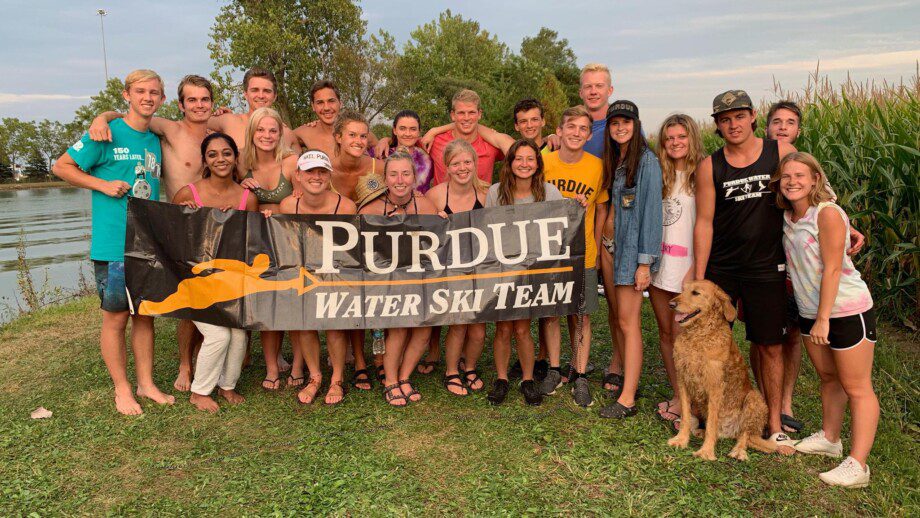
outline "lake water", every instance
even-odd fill
[[[89,253],[91,226],[90,192],[84,189],[72,188],[45,188],[17,191],[0,191],[0,322],[5,322],[18,310],[17,249],[21,233],[24,234],[27,263],[30,267],[36,290],[40,289],[46,278],[48,285],[71,290],[78,288],[81,268],[86,278],[94,285]]]

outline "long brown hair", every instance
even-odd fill
[[[662,193],[662,200],[670,197],[673,192],[677,177],[676,163],[667,153],[665,147],[667,130],[674,126],[682,126],[687,133],[689,142],[687,155],[685,159],[687,174],[682,187],[685,192],[693,193],[695,188],[695,169],[704,157],[700,132],[698,125],[692,118],[687,115],[678,113],[670,115],[662,124],[658,133],[657,146],[657,154],[661,167],[663,184]]]
[[[500,171],[499,178],[499,185],[498,200],[500,205],[514,205],[514,185],[517,180],[512,171],[511,166],[516,156],[517,151],[522,147],[528,147],[532,149],[536,155],[537,165],[537,169],[531,177],[531,192],[535,202],[540,202],[545,201],[545,184],[544,163],[539,149],[534,142],[528,139],[522,139],[513,143],[507,152]]]
[[[628,143],[624,162],[626,170],[626,187],[631,188],[635,186],[640,161],[644,152],[648,148],[648,144],[642,132],[642,127],[640,119],[634,119],[634,128],[632,137]],[[615,173],[620,161],[620,145],[610,137],[609,128],[610,118],[604,128],[605,135],[602,158],[603,162],[603,189],[608,190],[611,186]]]

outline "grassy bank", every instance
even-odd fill
[[[46,182],[34,182],[12,183],[0,183],[0,191],[9,191],[48,188],[59,188],[68,186],[67,182],[61,181],[48,181]]]
[[[459,399],[446,394],[435,376],[419,378],[424,401],[401,411],[385,407],[376,386],[373,393],[350,392],[342,407],[299,406],[292,390],[273,395],[258,388],[264,368],[261,360],[244,372],[240,387],[248,402],[214,416],[197,413],[182,394],[172,409],[145,404],[145,416],[124,419],[114,412],[109,381],[98,352],[97,300],[88,298],[28,315],[0,329],[0,492],[0,514],[200,514],[220,512],[232,514],[515,514],[562,513],[610,515],[734,515],[749,512],[759,515],[918,515],[920,506],[918,469],[920,402],[917,341],[884,328],[878,347],[875,376],[883,413],[877,442],[870,461],[874,476],[868,490],[827,489],[815,476],[836,464],[830,459],[800,456],[785,458],[754,453],[747,464],[726,458],[731,441],[719,442],[720,461],[709,464],[665,445],[671,433],[654,415],[655,404],[667,395],[650,312],[645,313],[646,353],[640,415],[621,423],[598,418],[598,404],[586,411],[575,406],[567,393],[554,396],[538,408],[526,407],[516,390],[502,407],[490,408],[482,395]],[[156,378],[163,388],[170,386],[177,366],[173,320],[158,319]],[[816,375],[806,359],[795,406],[810,431],[820,424]],[[593,362],[602,367],[610,354],[605,312],[594,315],[599,345],[593,352]],[[30,420],[28,413],[40,405],[55,412],[50,420]],[[597,373],[591,378],[596,397],[600,387]],[[494,374],[485,368],[487,384]]]

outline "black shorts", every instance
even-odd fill
[[[850,349],[858,345],[864,340],[875,343],[877,339],[875,314],[873,308],[861,314],[837,318],[830,318],[828,338],[830,348],[836,350],[845,350]],[[802,336],[808,337],[816,319],[810,319],[799,316],[799,323]]]
[[[746,339],[754,344],[761,345],[777,345],[782,343],[788,325],[787,308],[787,297],[785,279],[781,278],[774,280],[748,280],[707,270],[706,279],[713,282],[726,292],[733,303],[737,306],[739,299],[743,305],[746,330]]]

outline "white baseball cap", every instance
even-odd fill
[[[312,150],[304,153],[300,156],[297,162],[298,169],[302,171],[307,171],[314,168],[322,168],[329,171],[333,171],[332,165],[328,155],[321,151],[316,150]]]

